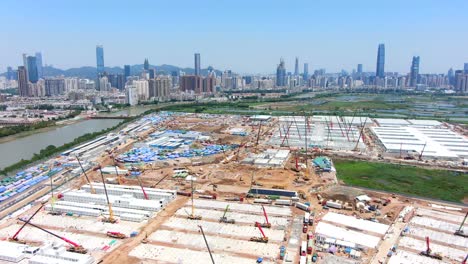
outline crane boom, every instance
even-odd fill
[[[148,200],[149,200],[149,198],[144,188],[140,177],[141,173],[142,172],[138,172],[138,173],[134,175],[138,178],[137,179],[143,193],[145,199]]]
[[[266,211],[263,205],[262,206],[263,211],[266,221],[267,225],[270,225]]]
[[[225,209],[224,212],[223,216],[222,217],[222,218],[226,218],[225,217],[229,208],[229,204],[228,204]]]
[[[94,194],[96,193],[95,190],[92,185],[90,181],[88,176],[87,176],[86,172],[83,167],[77,155],[75,155],[75,159],[76,158],[83,173],[84,174],[87,181],[90,186],[91,193]]]
[[[458,230],[461,231],[463,231],[463,227],[465,223],[467,218],[468,218],[468,212],[467,212]]]
[[[263,237],[263,238],[267,238],[266,237],[262,228],[260,224],[261,223],[256,222],[256,225],[259,230],[261,233]]]
[[[108,222],[113,223],[117,222],[116,221],[114,218],[114,216],[111,204],[109,199],[107,190],[104,177],[101,168],[101,166],[99,166],[95,169],[99,170],[102,180],[104,189],[107,202],[109,211],[109,215]]]
[[[198,227],[199,227],[204,239],[208,252],[209,252],[212,263],[215,264],[214,257],[213,259],[212,253],[210,249],[209,245],[205,236],[203,229],[201,225],[198,225]]]
[[[430,246],[430,240],[428,236],[426,238],[426,243],[427,249],[426,250],[427,254],[430,254],[431,251]]]
[[[43,207],[45,203],[42,203],[40,207],[30,216],[28,220],[24,221],[24,223],[13,236],[12,238],[11,236],[11,240],[15,240],[15,241],[19,239],[17,237],[22,230],[32,219]]]
[[[20,219],[17,219],[23,222],[41,230],[64,241],[75,247],[81,247],[80,245],[64,237],[62,237],[50,231],[36,225],[31,223],[31,222],[18,218]]]

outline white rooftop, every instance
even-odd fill
[[[388,152],[392,152],[396,153],[401,151],[414,152],[420,154],[424,149],[423,157],[427,157],[453,159],[463,158],[468,157],[468,138],[448,129],[442,128],[425,128],[402,126],[397,126],[393,127],[373,127],[371,128],[373,132],[384,146]]]
[[[389,226],[384,224],[374,222],[362,219],[358,219],[354,217],[336,213],[332,212],[328,212],[322,219],[322,220],[343,225],[349,227],[365,231],[367,231],[383,235],[387,232]]]
[[[370,248],[375,248],[378,244],[381,238],[374,236],[365,234],[360,232],[349,230],[344,228],[338,227],[334,225],[323,222],[319,222],[317,226],[315,231],[317,235],[321,235],[325,237],[328,237],[355,243],[362,246]]]

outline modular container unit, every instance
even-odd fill
[[[290,197],[298,197],[297,192],[293,191],[284,190],[278,189],[269,189],[255,188],[249,190],[249,194],[268,195],[272,195]]]
[[[275,205],[286,205],[290,206],[292,203],[292,201],[290,200],[281,199],[277,199],[276,201],[275,199]]]
[[[335,202],[330,200],[326,202],[326,206],[333,208],[340,209],[342,209],[342,204],[338,202]]]
[[[256,203],[267,204],[271,204],[271,200],[265,199],[254,199],[254,201],[252,202]]]
[[[310,207],[302,203],[298,202],[296,202],[295,205],[296,207],[305,211],[308,212],[310,211]]]
[[[69,213],[79,215],[83,215],[96,217],[100,215],[101,215],[101,211],[87,208],[74,207],[62,205],[56,205],[52,208],[53,207],[49,204],[45,206],[45,210],[48,211],[53,211],[62,213],[66,214]]]

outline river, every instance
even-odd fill
[[[123,120],[117,119],[95,119],[93,120],[84,120],[64,126],[52,128],[52,129],[12,140],[0,144],[0,168],[4,168],[17,162],[22,159],[30,159],[36,153],[50,145],[60,146],[64,144],[72,141],[76,138],[87,133],[97,132],[116,125]],[[137,115],[151,108],[149,107],[138,106],[110,113],[101,113],[98,115],[109,115],[113,116],[128,115]]]

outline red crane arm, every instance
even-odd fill
[[[427,249],[428,253],[430,250],[430,241],[429,237],[426,237],[426,241]]]
[[[261,233],[264,238],[266,237],[264,233],[262,228],[261,227],[260,223],[256,222],[256,226],[257,226]]]
[[[12,238],[14,240],[16,240],[17,237],[22,230],[31,220],[42,208],[44,205],[45,204],[41,204],[41,205],[33,214],[28,220],[24,222],[24,223],[14,235]]]
[[[263,205],[262,206],[263,211],[266,221],[266,223],[269,224],[269,222],[267,214],[265,209]]]

